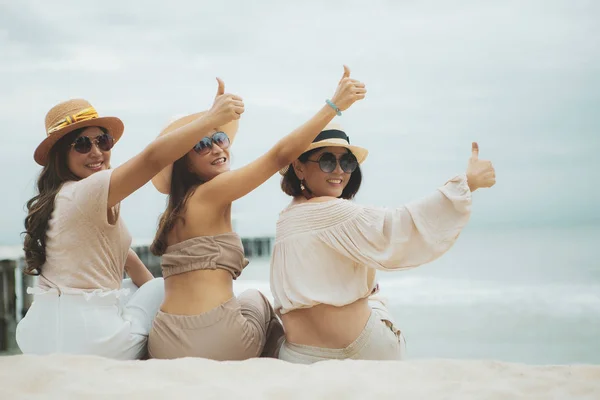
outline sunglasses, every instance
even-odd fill
[[[209,137],[205,137],[196,144],[193,149],[197,154],[202,155],[208,154],[212,149],[214,143],[224,150],[230,147],[230,140],[226,133],[219,131]]]
[[[93,143],[97,146],[100,151],[106,152],[110,151],[114,144],[114,139],[109,133],[105,133],[92,139],[86,136],[79,136],[72,142],[71,147],[76,151],[81,154],[85,154],[89,153],[92,149]]]
[[[322,172],[329,173],[333,172],[336,168],[338,164],[338,160],[334,154],[329,152],[325,152],[327,153],[322,153],[318,160],[308,160],[306,161],[314,162],[318,163],[320,168]],[[344,173],[351,173],[355,171],[358,166],[358,162],[355,156],[351,153],[347,153],[342,155],[339,159],[339,164],[341,168]]]

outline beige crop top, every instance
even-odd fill
[[[167,247],[166,251],[163,255],[161,264],[163,277],[166,278],[170,276],[198,270],[211,270],[222,269],[228,271],[232,276],[234,280],[241,275],[243,269],[247,266],[249,262],[244,256],[244,249],[240,238],[235,232],[230,232],[213,236],[201,236],[188,239],[174,245]]]

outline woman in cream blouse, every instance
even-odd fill
[[[325,128],[302,155],[288,167],[281,171],[283,192],[293,197],[291,204],[281,212],[277,225],[275,243],[271,263],[271,286],[276,311],[281,315],[286,337],[279,354],[280,359],[297,363],[309,363],[329,359],[397,360],[404,358],[405,348],[404,338],[383,303],[372,296],[379,290],[375,276],[376,270],[389,271],[408,269],[433,261],[449,250],[468,221],[471,209],[472,191],[495,185],[495,173],[491,162],[478,159],[478,145],[474,143],[466,172],[452,178],[428,197],[397,208],[383,208],[363,206],[350,201],[358,192],[362,178],[360,166],[368,154],[366,149],[350,144],[348,137],[338,125],[331,125]]]

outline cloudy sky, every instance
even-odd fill
[[[480,157],[494,161],[499,183],[492,189],[475,193],[472,227],[480,227],[600,223],[600,137],[600,3],[592,1],[558,0],[448,1],[237,1],[188,1],[154,2],[105,0],[100,2],[0,0],[0,67],[1,181],[0,246],[20,243],[25,203],[32,195],[39,168],[31,156],[44,135],[44,115],[55,103],[79,96],[89,100],[102,115],[116,115],[125,121],[125,135],[113,152],[113,166],[117,166],[143,149],[174,116],[209,108],[216,88],[215,76],[223,77],[228,91],[241,95],[247,105],[233,151],[233,167],[240,167],[267,150],[277,140],[314,114],[334,91],[344,63],[351,67],[353,77],[366,82],[369,95],[339,118],[354,143],[369,147],[370,155],[364,166],[365,182],[357,201],[367,204],[395,206],[427,194],[465,168],[473,139],[480,143]],[[278,211],[290,201],[279,189],[277,176],[234,205],[237,230],[243,235],[272,234]],[[123,202],[123,215],[135,239],[151,238],[166,199],[149,184]]]

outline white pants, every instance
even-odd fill
[[[138,359],[146,357],[148,335],[154,318],[164,298],[164,282],[162,278],[156,278],[137,288],[129,278],[123,281],[121,290],[96,293],[90,295],[80,294],[60,294],[56,289],[36,294],[33,302],[25,317],[18,324],[16,334],[17,343],[24,354],[40,354],[63,353],[97,355],[117,359]]]

